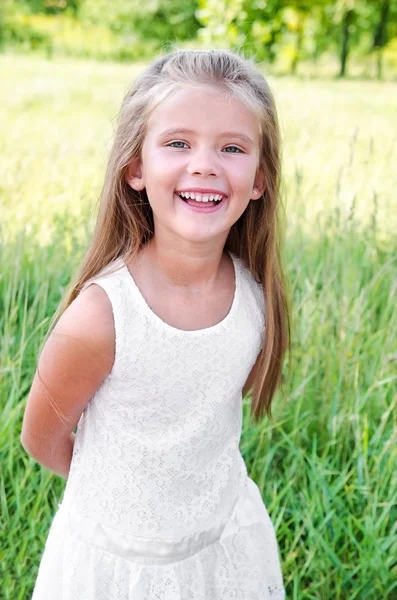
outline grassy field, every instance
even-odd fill
[[[269,79],[278,103],[284,148],[284,200],[289,221],[285,257],[294,303],[291,375],[275,402],[274,419],[255,426],[249,422],[249,395],[244,400],[244,425],[241,447],[250,475],[258,483],[277,532],[288,599],[391,599],[397,597],[397,434],[397,258],[396,254],[397,180],[397,89],[395,83]],[[30,459],[19,443],[21,422],[41,342],[73,269],[77,266],[92,228],[95,208],[119,106],[127,87],[142,66],[133,66],[22,57],[0,56],[3,90],[0,112],[0,261],[0,533],[0,599],[29,600],[47,534],[65,482]]]

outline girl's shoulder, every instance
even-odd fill
[[[112,326],[108,328],[109,343],[114,346],[114,341],[117,336],[116,332],[122,332],[125,328],[125,320],[128,309],[128,282],[127,269],[123,257],[118,257],[107,264],[103,267],[93,276],[85,281],[80,291],[79,296],[83,296],[91,291],[91,302],[96,304],[96,314],[100,317],[101,313],[106,323],[112,322]],[[86,298],[86,303],[89,303],[90,298]]]
[[[97,272],[97,274],[86,280],[79,293],[73,302],[75,312],[79,312],[83,315],[89,314],[91,323],[93,330],[102,331],[103,337],[108,343],[113,344],[114,340],[113,324],[114,320],[114,313],[113,288],[123,263],[121,259],[117,259],[112,261]]]

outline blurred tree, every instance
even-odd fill
[[[382,61],[383,51],[390,38],[389,28],[393,35],[397,35],[396,25],[397,17],[397,5],[395,0],[338,0],[335,6],[334,15],[334,23],[340,27],[339,39],[340,49],[340,68],[339,77],[346,76],[348,57],[352,48],[359,48],[362,38],[373,40],[370,47],[366,44],[367,51],[376,51],[378,55],[377,74],[380,79],[382,75]]]
[[[201,40],[207,44],[225,44],[233,48],[242,49],[254,54],[257,60],[268,60],[271,64],[276,60],[282,47],[288,45],[291,58],[291,71],[295,74],[299,62],[306,53],[320,54],[325,48],[326,31],[331,27],[332,13],[329,0],[222,0],[199,0],[199,10],[196,15],[204,27],[199,33]],[[310,22],[310,32],[306,27]]]
[[[242,44],[244,40],[243,24],[247,14],[243,8],[244,0],[198,0],[198,8],[196,11],[196,18],[203,27],[198,32],[198,37],[204,47],[226,47],[233,48]]]
[[[196,15],[203,27],[199,31],[199,38],[204,46],[216,46],[229,47],[234,49],[243,50],[247,53],[254,53],[257,60],[267,60],[272,63],[276,56],[278,43],[286,27],[282,17],[282,11],[286,3],[282,0],[198,0],[199,8]]]
[[[203,26],[199,31],[199,40],[206,46],[225,46],[253,53],[257,59],[274,62],[280,50],[287,48],[291,60],[290,71],[296,73],[299,62],[302,58],[309,57],[316,59],[327,49],[335,49],[338,54],[340,63],[339,77],[345,77],[347,70],[348,60],[351,50],[359,47],[362,53],[362,40],[370,36],[373,40],[373,48],[378,50],[378,76],[381,77],[382,59],[382,51],[389,39],[388,26],[389,21],[396,22],[397,1],[393,0],[217,0],[198,0],[199,8],[196,14],[198,19]]]
[[[283,17],[283,12],[287,3],[283,0],[245,0],[244,7],[247,17],[245,25],[245,33],[248,45],[255,51],[256,56],[260,59],[265,59],[272,63],[275,61],[277,55],[278,47],[283,35],[287,29],[287,25]]]
[[[349,43],[351,32],[351,26],[356,16],[355,12],[357,8],[357,0],[339,0],[341,19],[340,18],[341,26],[341,36],[340,59],[340,71],[339,76],[341,77],[345,76],[347,60],[350,49]]]
[[[394,35],[397,35],[397,29],[396,25],[397,17],[397,4],[388,0],[375,0],[373,4],[375,16],[374,21],[373,35],[372,50],[377,51],[377,78],[382,79],[383,63],[383,51],[388,42],[391,37],[391,30],[394,23]]]
[[[2,47],[5,41],[6,31],[6,19],[10,9],[10,0],[4,0],[4,2],[0,4],[0,48]]]
[[[94,25],[118,39],[121,48],[141,48],[147,56],[159,50],[166,51],[179,42],[193,41],[197,37],[200,44],[206,47],[228,47],[254,56],[256,60],[273,63],[280,58],[280,66],[285,71],[284,64],[295,75],[301,60],[308,58],[316,60],[328,50],[337,54],[340,62],[339,77],[345,76],[348,70],[348,62],[352,49],[360,56],[373,53],[376,57],[378,79],[382,78],[384,49],[388,50],[390,56],[393,37],[397,38],[397,0],[161,0],[85,0],[0,0],[0,42],[22,44],[27,40],[52,39],[51,26],[68,23],[70,27],[80,28],[82,37],[92,29],[87,25]],[[38,14],[46,16],[40,22]]]
[[[82,0],[14,0],[14,5],[24,11],[32,13],[53,14],[66,13],[76,15]]]
[[[174,41],[190,39],[194,37],[200,25],[195,15],[197,7],[197,2],[180,2],[180,0],[147,0],[143,3],[139,0],[97,0],[81,0],[80,7],[78,12],[79,18],[83,21],[108,26],[112,31],[128,35],[131,31],[139,35],[143,42],[148,39],[156,40],[159,46],[163,45],[164,41]]]
[[[302,48],[305,30],[306,21],[308,16],[313,10],[313,3],[308,0],[296,0],[288,3],[289,5],[283,12],[283,17],[289,31],[293,33],[295,38],[295,42],[292,51],[291,74],[295,74],[297,69],[298,64],[302,56]]]
[[[147,14],[145,15],[140,2],[137,2],[139,9],[136,14],[135,19],[135,25],[143,39],[149,36],[158,40],[161,45],[165,41],[175,42],[188,40],[195,37],[200,26],[200,24],[196,17],[196,12],[198,5],[196,0],[192,1],[168,0],[160,0],[151,3]]]

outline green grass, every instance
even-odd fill
[[[244,400],[244,426],[241,449],[252,477],[258,483],[277,532],[288,599],[390,599],[397,596],[396,468],[397,460],[397,323],[396,192],[397,185],[396,98],[394,83],[307,81],[270,78],[278,102],[283,139],[284,195],[289,222],[285,257],[294,302],[291,376],[275,400],[274,419],[255,426],[249,422],[249,395]],[[0,56],[0,66],[5,84],[0,107],[0,208],[1,212],[0,271],[0,417],[0,597],[6,600],[29,599],[49,527],[65,482],[36,463],[23,451],[19,439],[23,414],[41,342],[73,269],[77,266],[89,236],[118,108],[127,86],[139,70],[139,65],[100,64],[62,59],[48,62],[38,57]]]

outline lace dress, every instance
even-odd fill
[[[112,370],[86,407],[78,423],[70,472],[61,503],[51,525],[42,557],[32,600],[277,600],[285,598],[275,531],[257,485],[248,475],[239,447],[242,423],[242,388],[263,344],[264,302],[262,291],[241,259],[230,252],[235,272],[235,292],[231,309],[222,321],[205,329],[187,331],[175,328],[159,318],[147,304],[122,258],[118,258],[84,286],[97,282],[106,292],[112,305],[115,329],[115,358]]]

